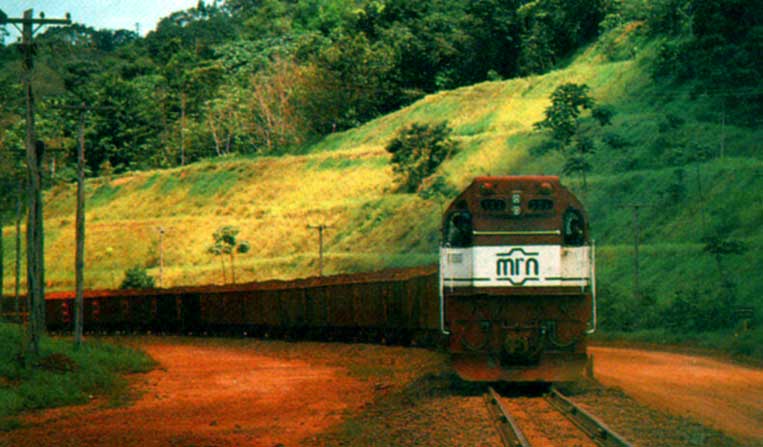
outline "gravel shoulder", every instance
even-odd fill
[[[633,349],[596,346],[588,349],[594,356],[595,377],[603,386],[618,388],[636,400],[650,407],[678,416],[694,420],[731,436],[747,445],[763,445],[763,370],[738,365],[700,356]]]

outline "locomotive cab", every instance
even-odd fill
[[[449,336],[449,348],[453,365],[463,379],[479,381],[574,381],[581,376],[587,361],[585,335],[595,328],[592,300],[595,281],[593,255],[586,214],[580,202],[553,176],[508,176],[504,177],[479,177],[449,206],[443,217],[440,257],[440,294],[441,330]]]

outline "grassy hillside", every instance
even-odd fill
[[[605,296],[630,297],[633,266],[633,204],[640,204],[641,279],[644,290],[660,303],[692,289],[717,289],[719,275],[715,260],[703,250],[702,236],[715,227],[748,245],[746,254],[724,258],[724,265],[738,284],[738,300],[755,306],[758,316],[763,312],[763,285],[754,274],[762,268],[763,185],[762,129],[738,126],[720,114],[717,97],[691,97],[691,87],[652,81],[649,67],[658,43],[641,36],[637,23],[617,28],[573,58],[566,67],[541,76],[485,83],[431,95],[409,107],[346,132],[334,134],[292,156],[214,159],[173,170],[140,172],[112,179],[95,179],[88,183],[86,282],[88,288],[117,287],[126,269],[139,264],[157,276],[159,259],[159,227],[165,228],[163,285],[222,283],[220,260],[206,253],[216,227],[235,224],[253,251],[236,259],[238,281],[310,276],[317,273],[318,234],[306,225],[323,223],[330,226],[326,233],[326,273],[349,272],[436,262],[439,216],[448,199],[426,200],[416,195],[392,193],[393,177],[384,146],[400,128],[416,121],[430,123],[448,120],[464,150],[441,167],[441,174],[456,188],[462,188],[477,174],[559,174],[564,160],[558,152],[544,149],[549,137],[532,129],[533,123],[540,120],[554,88],[564,82],[587,83],[596,102],[610,105],[616,113],[612,125],[600,131],[587,191],[576,177],[562,179],[587,203],[599,249],[599,275]],[[46,194],[47,277],[51,289],[73,289],[74,185],[59,185]],[[13,266],[13,228],[4,228],[6,272]],[[6,275],[5,293],[13,287]]]

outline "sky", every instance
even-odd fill
[[[14,18],[23,16],[23,11],[30,8],[34,9],[34,16],[38,17],[41,11],[45,13],[46,18],[63,18],[68,11],[71,15],[71,21],[98,29],[127,29],[136,32],[136,22],[140,28],[140,34],[145,36],[148,32],[153,30],[160,19],[169,15],[173,12],[197,6],[198,0],[0,0],[0,9],[10,17]],[[11,36],[6,38],[6,43],[14,42],[19,34],[13,25],[5,25]]]

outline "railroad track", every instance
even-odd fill
[[[544,405],[555,410],[557,421],[559,413],[572,423],[580,433],[571,435],[568,428],[566,433],[560,432],[556,433],[559,437],[558,446],[571,445],[570,436],[584,436],[594,445],[601,447],[633,447],[630,443],[624,439],[596,417],[578,406],[555,388],[551,388],[549,392],[541,398],[524,398],[517,408],[524,407],[530,402],[536,407]],[[491,419],[496,427],[505,447],[532,447],[531,436],[526,436],[518,422],[519,418],[513,416],[510,406],[514,405],[509,398],[501,397],[492,387],[488,387],[485,399]],[[525,414],[525,420],[531,420],[533,415]],[[548,432],[544,435],[548,440]],[[542,424],[542,420],[535,423]],[[562,425],[555,423],[551,425]]]

